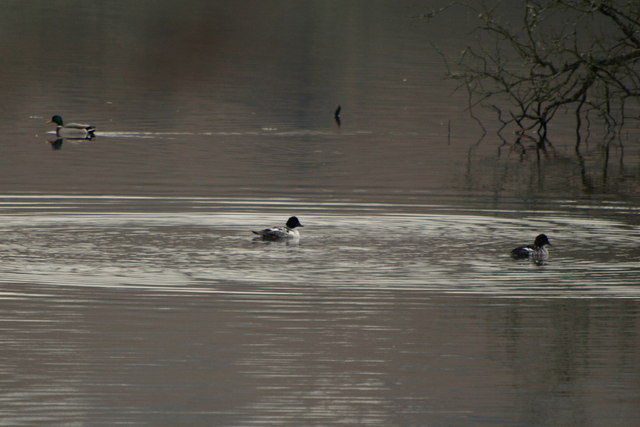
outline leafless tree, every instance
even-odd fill
[[[474,31],[474,42],[463,49],[460,56],[454,60],[447,58],[449,77],[457,80],[469,96],[469,107],[471,112],[480,107],[487,107],[495,112],[500,123],[499,135],[510,129],[519,137],[532,134],[540,148],[548,142],[550,121],[559,113],[575,115],[576,150],[591,120],[601,119],[609,134],[618,133],[630,116],[626,111],[630,105],[637,107],[640,96],[640,0],[523,0],[519,7],[520,21],[505,22],[504,7],[514,9],[514,2],[486,1],[455,2],[431,15],[436,16],[453,7],[461,7],[477,16],[478,24]]]

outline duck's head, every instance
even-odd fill
[[[46,123],[54,123],[59,126],[63,126],[63,120],[61,116],[59,115],[55,115]]]
[[[534,244],[539,247],[543,247],[545,245],[551,245],[550,241],[549,241],[547,236],[545,234],[541,234],[536,237]]]
[[[289,218],[286,224],[287,227],[292,229],[298,227],[303,227],[303,226],[299,221],[297,217],[293,216]]]

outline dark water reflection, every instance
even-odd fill
[[[625,130],[622,147],[614,141],[605,151],[597,129],[578,157],[574,152],[572,122],[559,119],[553,130],[554,150],[541,156],[526,147],[498,150],[502,141],[491,135],[472,149],[480,130],[465,112],[465,93],[453,93],[454,83],[443,80],[445,68],[432,43],[449,50],[464,45],[470,17],[453,15],[430,23],[414,18],[440,3],[384,2],[365,8],[355,2],[285,1],[277,7],[254,1],[232,2],[185,1],[179,8],[169,1],[109,2],[86,1],[72,7],[27,0],[7,8],[2,20],[5,35],[0,43],[3,60],[1,92],[5,103],[0,146],[7,155],[0,158],[3,192],[188,195],[233,196],[240,192],[249,197],[264,191],[286,193],[323,190],[350,194],[354,191],[482,191],[529,197],[603,195],[638,196],[639,129],[631,122]],[[89,122],[97,127],[97,139],[90,143],[67,141],[55,153],[44,148],[54,139],[44,122],[56,112],[69,121]],[[341,126],[336,125],[333,113],[341,105]]]
[[[3,303],[3,317],[11,310],[12,320],[3,322],[3,390],[1,396],[3,421],[12,424],[66,422],[180,424],[322,424],[337,423],[381,425],[432,424],[628,424],[637,414],[637,303],[609,300],[511,300],[508,304],[496,299],[434,296],[410,292],[336,292],[319,297],[274,290],[271,295],[199,295],[184,293],[157,294],[127,290],[56,287],[43,296],[39,290],[22,287]]]
[[[317,424],[424,425],[492,424],[537,425],[633,424],[639,417],[638,304],[640,298],[638,129],[630,125],[620,143],[600,144],[596,131],[576,155],[569,123],[560,121],[552,149],[543,153],[489,136],[477,144],[478,128],[465,114],[466,98],[441,78],[445,68],[430,43],[452,50],[464,43],[466,15],[428,24],[414,17],[439,3],[310,1],[256,2],[157,1],[44,3],[26,0],[4,4],[0,28],[2,114],[0,146],[0,417],[2,424],[301,425]],[[299,245],[253,243],[250,230],[281,223],[293,213],[306,225]],[[550,260],[541,264],[512,261],[507,254],[515,244],[528,243],[543,230],[554,243]],[[57,140],[45,121],[54,114],[98,126],[92,141]],[[342,105],[339,126],[333,114]]]

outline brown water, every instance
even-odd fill
[[[367,424],[372,425],[633,425],[640,415],[640,254],[638,129],[631,123],[622,140],[605,150],[595,134],[577,157],[569,131],[559,124],[553,150],[537,159],[536,151],[514,152],[490,135],[477,145],[478,128],[463,112],[466,98],[440,77],[445,69],[429,43],[451,48],[464,43],[466,16],[430,23],[415,18],[430,6],[404,2],[189,2],[166,1],[46,3],[32,1],[6,2],[0,22],[2,121],[0,175],[0,424],[287,425]],[[250,230],[281,223],[295,213],[304,225],[299,245],[253,242]],[[45,121],[56,112],[68,120],[96,124],[98,137],[91,141],[57,141]],[[507,254],[515,244],[530,243],[538,232],[547,232],[553,244],[547,262],[512,261]],[[340,127],[332,113],[339,103],[343,109]]]

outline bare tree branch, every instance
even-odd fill
[[[448,76],[461,82],[458,88],[464,88],[469,94],[468,107],[470,111],[482,107],[487,107],[494,111],[500,124],[499,133],[513,126],[518,136],[534,129],[544,141],[547,137],[550,122],[559,111],[573,110],[576,121],[576,145],[581,143],[582,118],[588,119],[589,112],[595,112],[606,124],[609,131],[614,132],[625,122],[625,105],[630,101],[638,102],[640,98],[640,2],[636,0],[524,0],[522,6],[522,18],[515,27],[502,22],[500,0],[490,2],[454,2],[429,16],[434,17],[456,6],[473,12],[479,21],[474,33],[479,41],[465,48],[453,66],[447,61]]]

